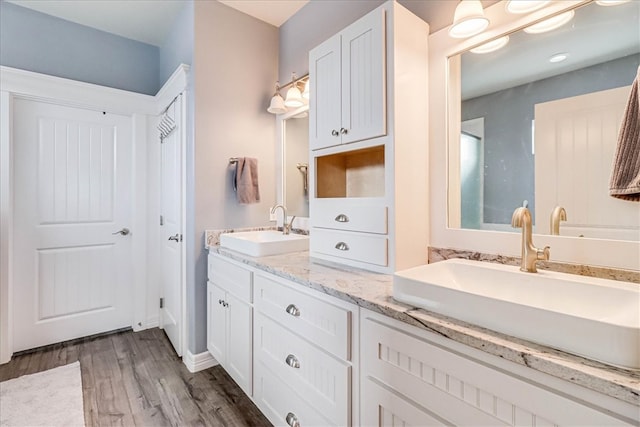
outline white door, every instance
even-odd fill
[[[608,186],[620,125],[630,90],[628,86],[539,104],[535,105],[535,175],[537,231],[544,233],[549,233],[549,217],[556,204],[565,207],[568,221],[560,223],[560,235],[623,240],[640,240],[640,211],[637,204],[609,196]]]
[[[177,98],[167,112],[177,125],[176,129],[163,139],[161,145],[161,230],[161,295],[163,303],[161,312],[162,326],[173,345],[178,355],[182,356],[182,326],[181,322],[182,316],[182,193],[182,160],[181,97]]]
[[[340,48],[340,36],[335,36],[315,48],[309,53],[310,77],[310,109],[309,132],[309,145],[312,150],[341,144],[341,140],[339,132],[341,125],[341,119]]]
[[[130,117],[21,99],[16,99],[13,119],[15,196],[14,200],[13,269],[13,352],[111,330],[131,326],[133,290],[131,257],[131,235],[113,234],[132,225],[132,126]]]

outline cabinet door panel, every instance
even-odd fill
[[[228,348],[227,359],[225,368],[230,375],[249,397],[252,395],[252,307],[227,292],[226,300],[227,304],[227,327],[228,338],[227,342]]]
[[[385,26],[385,12],[382,8],[374,11],[352,24],[341,33],[342,52],[342,127],[347,131],[342,136],[342,144],[381,136],[386,134],[386,119]]]
[[[340,61],[340,36],[336,35],[309,52],[310,70],[310,107],[309,130],[309,145],[312,150],[337,145],[341,143],[339,131],[341,126]]]
[[[367,378],[363,382],[361,405],[362,417],[362,425],[369,426],[392,427],[403,426],[401,427],[418,426],[440,426],[449,424],[429,413],[423,408],[419,408],[415,406],[395,393],[390,392]]]
[[[226,310],[220,302],[225,300],[225,292],[215,284],[208,282],[208,311],[207,316],[208,320],[207,337],[208,335],[207,345],[207,349],[218,362],[223,365],[225,364],[225,350],[226,346],[225,342],[226,336]]]

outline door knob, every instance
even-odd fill
[[[119,234],[123,236],[130,234],[130,230],[127,228],[122,228],[122,229],[111,234],[114,235]]]
[[[182,236],[179,234],[177,233],[173,236],[171,236],[167,239],[170,241],[180,242],[182,240]]]

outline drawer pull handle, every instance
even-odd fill
[[[300,315],[300,310],[293,304],[291,304],[287,306],[286,311],[289,314],[295,317],[299,317]]]
[[[286,363],[291,367],[296,369],[300,368],[300,364],[299,361],[294,355],[290,354],[289,354],[286,359]]]
[[[336,249],[343,251],[347,251],[349,250],[349,246],[344,242],[338,242],[335,246]]]
[[[340,215],[336,216],[334,220],[337,222],[344,223],[350,222],[349,221],[349,217],[344,214],[338,214]]]
[[[290,412],[287,415],[285,420],[290,427],[300,427],[300,424],[296,415]]]
[[[333,129],[331,133],[332,135],[333,136],[338,136],[339,134],[339,132],[338,131],[334,129],[334,131]]]

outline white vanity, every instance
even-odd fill
[[[397,425],[402,422],[411,425],[608,425],[638,425],[640,418],[640,373],[595,362],[402,304],[392,300],[392,276],[313,262],[305,252],[254,258],[214,246],[209,255],[209,321],[209,350],[273,424],[290,426]]]

